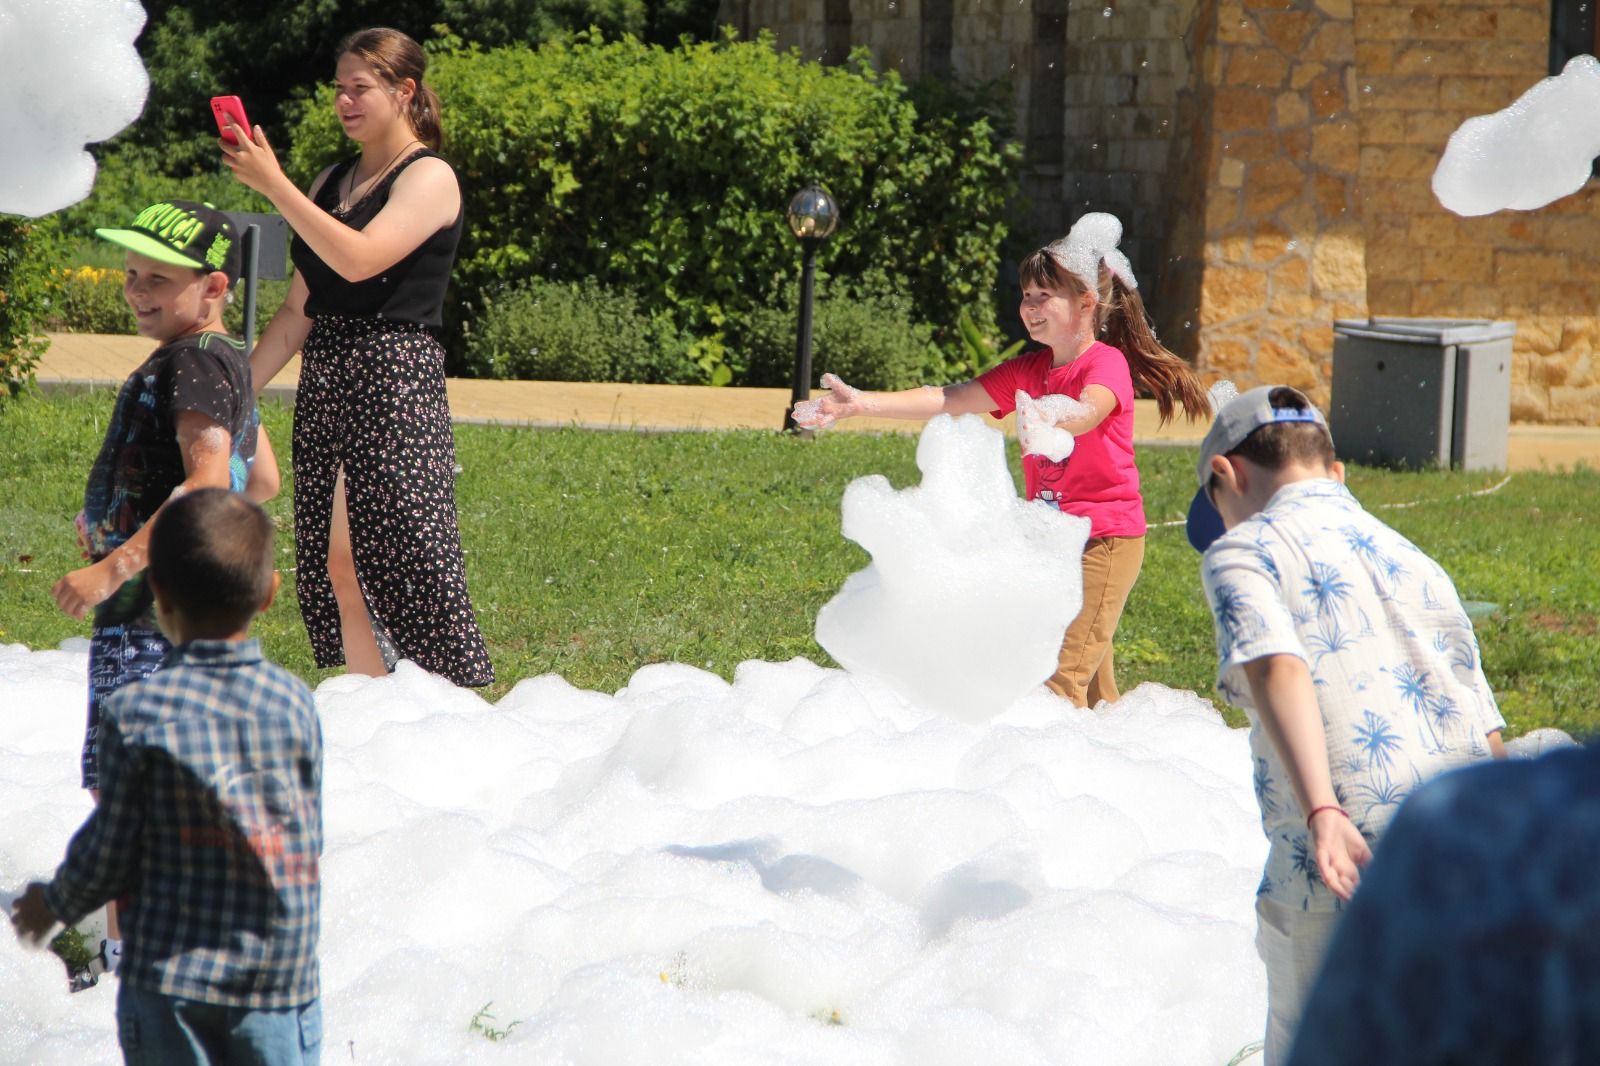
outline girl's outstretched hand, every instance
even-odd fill
[[[868,409],[868,404],[860,391],[848,385],[835,375],[829,373],[822,376],[820,384],[830,391],[828,395],[800,402],[795,405],[792,413],[795,424],[805,429],[824,429],[840,419],[865,413]]]

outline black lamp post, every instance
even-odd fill
[[[803,260],[796,359],[791,402],[786,412],[783,428],[786,432],[799,429],[793,419],[793,405],[809,398],[809,385],[811,374],[811,355],[815,257],[820,244],[836,230],[839,217],[837,204],[825,190],[813,183],[795,195],[788,206],[786,217],[789,227],[802,244]]]

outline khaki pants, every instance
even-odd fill
[[[1263,1066],[1282,1066],[1287,1059],[1306,999],[1314,984],[1340,916],[1330,912],[1303,912],[1259,896],[1256,907],[1258,918],[1256,945],[1268,973],[1268,1013]]]
[[[1141,570],[1145,544],[1142,537],[1092,537],[1086,544],[1083,556],[1083,607],[1067,629],[1059,655],[1058,669],[1045,685],[1077,706],[1093,707],[1103,700],[1114,702],[1121,696],[1114,678],[1112,640],[1128,596]]]

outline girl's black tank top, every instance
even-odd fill
[[[306,282],[309,294],[305,309],[306,315],[333,314],[417,323],[437,328],[441,325],[444,298],[463,228],[464,211],[459,211],[452,224],[435,232],[410,254],[373,277],[352,283],[335,272],[298,236],[291,243],[291,258]],[[362,230],[387,203],[392,185],[402,171],[418,159],[438,155],[430,149],[420,148],[395,167],[357,202],[344,212],[337,211],[338,190],[343,178],[358,161],[355,157],[333,166],[314,199],[316,205],[353,229]]]

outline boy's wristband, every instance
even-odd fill
[[[1312,809],[1307,816],[1306,821],[1307,828],[1309,829],[1312,821],[1317,814],[1326,811],[1336,811],[1348,820],[1350,816],[1346,810],[1341,806],[1335,805],[1321,805]]]

